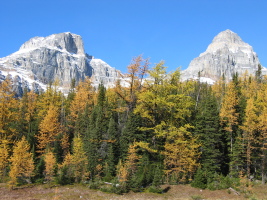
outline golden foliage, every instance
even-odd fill
[[[33,158],[32,153],[28,152],[30,148],[30,146],[26,140],[24,136],[20,141],[17,142],[13,150],[13,154],[10,159],[11,164],[9,173],[10,179],[9,185],[12,189],[18,182],[18,179],[21,179],[30,182],[30,177],[33,176],[34,166]]]
[[[4,177],[6,175],[7,169],[9,162],[9,151],[10,153],[9,142],[6,140],[2,140],[0,144],[0,178]]]
[[[0,140],[8,140],[11,142],[14,140],[17,133],[17,129],[13,128],[12,123],[18,121],[18,116],[19,118],[17,107],[18,109],[18,102],[19,101],[14,98],[14,94],[12,91],[12,84],[10,80],[6,78],[6,80],[0,83]]]
[[[231,82],[227,85],[226,89],[226,93],[223,100],[222,105],[220,112],[220,114],[221,122],[225,123],[227,125],[225,128],[226,131],[231,132],[232,132],[233,125],[237,125],[238,113],[237,113],[235,108],[239,101],[236,90],[235,91],[235,86],[233,82]]]
[[[199,165],[198,161],[200,154],[199,150],[200,145],[197,141],[197,138],[193,136],[191,132],[188,131],[189,128],[193,128],[189,125],[185,125],[184,127],[177,128],[172,126],[162,129],[158,130],[159,134],[166,136],[166,142],[164,146],[165,150],[161,153],[165,156],[164,162],[165,168],[165,172],[167,176],[174,175],[177,180],[181,180],[185,181],[186,177],[190,177],[188,178],[191,179],[193,174]]]
[[[37,134],[38,146],[39,152],[44,152],[44,151],[47,147],[49,148],[53,147],[53,142],[56,141],[56,137],[57,137],[60,132],[61,134],[61,129],[62,129],[60,124],[58,121],[58,111],[56,107],[52,105],[50,105],[49,109],[46,115],[39,125],[39,129],[40,129],[38,136]]]
[[[88,160],[85,152],[84,149],[83,143],[81,138],[78,136],[79,137],[75,137],[73,141],[73,154],[68,153],[65,157],[64,160],[64,161],[60,167],[67,167],[68,169],[68,175],[73,177],[75,178],[75,182],[79,182],[88,178],[89,174],[87,170]]]
[[[54,155],[51,151],[49,151],[44,155],[45,167],[45,179],[48,181],[52,181],[55,174],[56,160],[55,156]]]
[[[126,160],[124,165],[120,159],[119,162],[117,166],[117,176],[120,183],[125,183],[129,180],[130,176],[131,176],[136,172],[139,161],[141,158],[142,157],[137,154],[137,149],[138,145],[135,143],[129,146]]]
[[[76,88],[76,91],[74,99],[71,103],[70,110],[71,111],[70,115],[70,119],[74,121],[78,118],[79,113],[83,113],[83,112],[85,109],[87,104],[90,105],[94,102],[92,89],[91,82],[89,78],[86,78],[84,82],[80,82]]]

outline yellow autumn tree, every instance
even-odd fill
[[[17,131],[14,127],[14,125],[18,119],[18,102],[19,101],[14,98],[14,94],[12,90],[12,84],[10,80],[6,78],[6,80],[0,83],[0,140],[7,140],[11,142],[18,138],[16,137]]]
[[[149,73],[151,78],[145,83],[146,90],[139,93],[138,98],[137,105],[134,111],[147,121],[147,127],[141,127],[141,130],[152,132],[152,144],[147,144],[143,141],[138,145],[150,152],[158,152],[155,150],[162,149],[157,153],[161,153],[165,158],[164,160],[165,170],[167,177],[172,176],[178,181],[192,175],[198,165],[197,163],[199,155],[199,144],[196,142],[197,140],[189,130],[192,126],[186,124],[186,118],[191,115],[191,109],[194,105],[193,99],[189,96],[193,88],[192,82],[182,82],[180,79],[180,71],[178,70],[168,74],[166,72],[166,67],[164,66],[164,62],[159,62]],[[153,150],[152,147],[156,147],[158,148]],[[154,144],[162,145],[161,147]]]
[[[237,93],[235,89],[235,86],[233,82],[231,82],[227,85],[226,90],[226,91],[221,107],[220,114],[220,119],[223,124],[225,124],[225,128],[224,129],[229,133],[230,147],[230,153],[234,152],[233,151],[233,141],[234,143],[233,126],[234,126],[238,124],[238,114],[236,111],[236,107],[238,103],[238,98]]]
[[[9,162],[9,154],[10,150],[9,143],[7,140],[2,140],[0,144],[0,180],[4,181],[3,180],[4,178],[7,174],[8,169],[7,169]]]
[[[10,179],[9,186],[12,188],[18,184],[20,182],[30,182],[30,177],[34,176],[33,175],[34,167],[33,157],[32,153],[29,152],[30,148],[30,146],[26,140],[23,136],[22,139],[16,143],[13,150],[13,154],[10,159],[11,164],[9,173]]]
[[[124,85],[122,85],[119,81],[117,84],[115,88],[115,90],[117,94],[126,104],[127,105],[125,109],[129,110],[131,112],[135,107],[137,100],[137,93],[141,91],[143,87],[144,78],[148,71],[149,63],[149,59],[144,59],[141,55],[132,59],[131,63],[127,67],[128,71],[129,72],[124,75]]]
[[[47,151],[44,156],[45,166],[45,179],[50,182],[51,181],[52,181],[55,174],[55,169],[57,162],[56,164],[56,159],[53,152],[49,150],[48,149],[48,153]]]
[[[137,152],[138,145],[134,143],[134,144],[129,145],[127,156],[124,164],[123,164],[120,159],[118,166],[117,164],[117,175],[119,182],[125,184],[131,177],[136,171],[138,166],[139,161],[141,158],[142,157],[138,155]]]
[[[86,154],[84,150],[84,147],[82,139],[78,136],[73,139],[73,154],[68,153],[65,157],[63,162],[60,166],[61,169],[66,168],[66,172],[68,177],[73,177],[77,183],[81,182],[81,181],[85,180],[89,177],[88,168],[88,162]]]
[[[79,137],[75,137],[73,141],[73,148],[72,163],[74,172],[75,182],[79,182],[88,178],[87,167],[87,165],[88,163],[86,154],[84,150],[84,147],[82,139],[78,136]]]
[[[126,183],[128,179],[127,180],[128,173],[126,165],[124,165],[121,159],[120,159],[117,166],[116,167],[116,172],[119,183],[123,184],[127,184]]]
[[[40,95],[39,94],[38,100],[36,105],[37,109],[38,117],[41,119],[43,119],[45,115],[46,116],[48,111],[51,106],[53,106],[59,109],[62,105],[62,100],[64,97],[64,95],[58,89],[58,81],[54,81],[56,82],[52,85],[47,86],[47,88],[45,92]]]
[[[76,92],[73,101],[71,102],[70,109],[70,120],[72,121],[76,121],[78,117],[79,114],[83,113],[85,109],[87,104],[93,104],[94,100],[93,93],[93,89],[91,84],[91,80],[88,78],[84,79],[86,80],[80,82],[76,88]]]
[[[252,157],[253,149],[255,149],[256,140],[256,133],[258,129],[258,117],[256,113],[256,108],[254,104],[254,97],[252,97],[247,100],[247,104],[245,112],[245,120],[243,124],[241,127],[244,132],[243,135],[243,139],[245,144],[246,152],[246,163],[247,173],[247,177],[250,178],[251,165],[252,161]]]
[[[157,127],[156,131],[158,135],[163,135],[167,138],[164,146],[165,150],[161,153],[165,156],[164,162],[165,170],[167,177],[168,182],[170,177],[178,182],[186,182],[188,177],[189,181],[192,181],[192,176],[196,170],[199,165],[198,160],[200,156],[200,152],[198,150],[201,145],[197,142],[197,138],[193,136],[193,134],[187,130],[193,127],[189,125],[186,125],[178,128],[173,126],[168,126],[170,127],[165,126]]]
[[[54,143],[57,139],[56,137],[62,132],[62,128],[58,120],[58,110],[55,106],[51,105],[50,104],[49,110],[48,110],[46,115],[41,122],[39,126],[39,134],[36,136],[38,141],[38,148],[40,153],[43,153],[46,148],[50,148],[54,147]]]

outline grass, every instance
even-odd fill
[[[168,188],[167,192],[162,194],[158,194],[147,192],[138,193],[130,192],[126,194],[119,195],[112,193],[107,193],[97,190],[89,189],[89,187],[85,185],[81,185],[77,184],[73,185],[57,186],[52,187],[44,184],[42,185],[33,185],[25,187],[20,187],[14,190],[10,191],[6,185],[7,184],[0,184],[0,198],[4,200],[18,199],[19,200],[40,200],[38,199],[46,200],[50,199],[55,200],[60,199],[64,200],[81,199],[106,200],[112,199],[117,200],[136,200],[134,199],[143,200],[183,200],[198,200],[202,199],[209,200],[218,200],[223,199],[242,200],[253,199],[255,200],[266,199],[267,193],[267,185],[258,185],[254,186],[250,197],[244,198],[246,197],[242,194],[239,196],[232,193],[230,194],[225,190],[218,190],[214,191],[208,190],[202,190],[195,188],[193,188],[189,185],[163,185],[161,189]]]

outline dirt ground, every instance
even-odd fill
[[[21,200],[69,200],[73,199],[104,200],[168,200],[198,200],[202,199],[209,200],[229,200],[227,199],[235,200],[252,199],[254,200],[267,199],[267,186],[259,186],[255,188],[255,192],[257,192],[257,196],[252,193],[249,196],[244,194],[238,195],[228,191],[229,190],[220,190],[214,191],[206,190],[202,190],[192,187],[188,185],[180,185],[162,186],[165,187],[170,187],[167,193],[161,194],[145,193],[147,192],[140,193],[136,193],[130,192],[126,194],[122,195],[110,194],[95,190],[88,189],[88,187],[80,185],[72,185],[56,187],[49,188],[44,185],[40,185],[31,187],[26,187],[13,190],[9,190],[5,184],[0,184],[0,200],[15,200],[13,199]]]

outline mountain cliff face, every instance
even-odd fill
[[[120,72],[113,68],[103,61],[92,57],[85,53],[82,38],[78,35],[67,32],[67,33],[54,34],[47,37],[35,37],[24,43],[18,51],[6,57],[0,59],[0,80],[6,78],[7,76],[12,79],[16,86],[14,89],[21,92],[23,87],[37,91],[45,89],[47,84],[58,80],[61,89],[65,92],[67,92],[70,86],[72,78],[78,82],[84,79],[86,76],[93,77],[94,82],[93,83],[96,87],[101,81],[106,86],[112,85],[119,76]]]
[[[187,69],[182,72],[183,79],[197,78],[200,71],[200,77],[209,78],[210,82],[218,80],[223,74],[227,80],[231,80],[233,74],[237,72],[240,75],[244,74],[246,71],[250,74],[255,74],[256,70],[257,70],[260,63],[257,54],[254,52],[252,47],[248,44],[242,41],[242,39],[235,33],[230,30],[225,30],[217,35],[204,53],[202,53],[196,58],[192,60]],[[265,73],[267,69],[263,68],[263,72]]]

